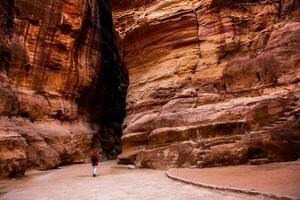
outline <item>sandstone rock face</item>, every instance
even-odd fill
[[[20,174],[24,174],[27,164],[26,154],[26,150],[27,144],[24,138],[22,138],[19,134],[11,132],[7,132],[1,131],[0,136],[0,154],[1,158],[0,169],[0,177],[15,177],[15,176]]]
[[[37,167],[43,169],[54,168],[61,164],[65,164],[84,160],[92,145],[102,149],[107,158],[113,158],[120,150],[120,144],[121,126],[124,115],[124,99],[126,95],[127,80],[126,71],[121,64],[115,35],[113,31],[111,11],[109,1],[103,0],[98,1],[64,0],[45,1],[21,0],[5,0],[0,2],[0,130],[0,177],[9,177],[22,175],[27,167]]]
[[[299,119],[300,97],[300,16],[299,1],[293,0],[286,1],[280,0],[229,1],[209,0],[151,0],[121,1],[113,0],[113,14],[115,27],[120,37],[123,58],[129,73],[129,85],[127,97],[127,114],[123,127],[123,151],[119,158],[119,163],[134,163],[140,167],[160,168],[195,166],[200,167],[239,164],[246,163],[254,159],[266,159],[270,162],[294,160],[300,156],[300,132]]]

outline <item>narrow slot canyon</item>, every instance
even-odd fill
[[[126,199],[161,199],[165,200],[202,199],[226,200],[259,199],[299,199],[300,192],[300,2],[295,0],[105,0],[0,0],[0,199],[7,200],[14,199],[99,199],[103,200]]]
[[[270,199],[274,197],[292,199],[288,195],[299,197],[299,182],[295,173],[299,171],[300,141],[300,2],[296,0],[229,0],[225,1],[215,0],[60,0],[45,1],[25,0],[0,0],[0,183],[16,183],[21,190],[14,196],[13,188],[3,192],[0,185],[0,195],[12,199],[31,192],[40,197],[35,186],[40,184],[46,188],[60,177],[64,177],[59,185],[72,197],[70,187],[82,180],[87,191],[99,194],[100,190],[89,187],[92,150],[97,150],[102,159],[99,168],[99,180],[93,170],[93,180],[96,186],[110,190],[109,186],[114,185],[121,190],[115,194],[112,189],[104,199],[120,199],[117,195],[139,199],[157,188],[161,182],[165,187],[148,199],[174,199],[168,195],[177,190],[181,183],[174,184],[169,178],[198,186],[219,188],[219,179],[227,199]],[[199,199],[208,194],[211,199],[223,199],[217,192],[188,186],[175,199]],[[275,181],[261,183],[264,187],[259,188],[259,184],[244,182],[256,170],[268,171]],[[246,196],[234,196],[231,183],[245,187]],[[51,198],[61,199],[60,193],[65,193],[53,183]],[[225,175],[210,179],[207,174],[218,172]],[[146,176],[147,182],[141,191],[136,191],[144,184],[139,176]],[[83,191],[77,191],[75,199],[82,199]],[[285,181],[283,175],[289,176],[290,183]],[[207,178],[208,186],[202,182],[202,178]],[[251,189],[267,189],[258,192]]]
[[[113,26],[111,6],[108,1],[102,0],[97,2],[98,8],[96,9],[99,14],[99,21],[102,32],[99,34],[99,38],[97,46],[101,54],[100,61],[100,67],[97,78],[93,80],[93,84],[88,88],[83,88],[78,100],[79,110],[82,115],[87,115],[89,121],[98,126],[98,132],[92,136],[91,148],[94,149],[94,148],[103,153],[104,159],[116,159],[121,152],[122,144],[121,145],[122,128],[122,124],[126,114],[125,108],[128,83],[128,73],[126,68],[121,59],[116,33]],[[92,28],[96,24],[92,24],[93,20],[90,15],[91,11],[91,7],[88,7],[86,13],[86,18],[83,22],[83,27],[87,28]],[[80,39],[76,42],[80,45]],[[83,35],[82,38],[87,37]]]

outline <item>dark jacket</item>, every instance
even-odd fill
[[[99,156],[97,152],[95,151],[94,150],[91,154],[91,161],[93,166],[97,166],[99,161]]]

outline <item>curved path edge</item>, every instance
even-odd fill
[[[270,198],[277,200],[295,200],[294,198],[285,196],[280,196],[272,194],[255,191],[247,190],[238,188],[230,187],[223,187],[212,185],[201,183],[197,181],[194,181],[190,180],[174,175],[170,173],[171,171],[171,169],[169,169],[166,173],[166,175],[167,177],[176,181],[179,181],[184,183],[189,184],[196,186],[214,190],[226,191],[239,193],[251,195],[260,195],[265,197]]]

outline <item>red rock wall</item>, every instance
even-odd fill
[[[105,156],[112,158],[120,151],[120,140],[116,134],[122,134],[120,129],[124,114],[122,106],[125,96],[127,80],[126,71],[122,67],[112,26],[110,2],[103,0],[99,1],[93,0],[84,1],[78,0],[35,1],[29,0],[2,0],[0,4],[0,114],[0,177],[11,177],[22,174],[27,167],[36,167],[44,169],[54,168],[61,164],[82,161],[89,152],[91,145],[104,149]],[[122,81],[124,88],[119,88]]]
[[[299,156],[300,131],[299,127],[300,89],[299,85],[300,69],[300,15],[299,2],[295,0],[284,1],[258,0],[252,1],[184,0],[167,0],[163,1],[153,0],[121,1],[113,0],[113,12],[115,27],[121,39],[123,59],[129,72],[129,85],[127,97],[127,114],[123,127],[123,151],[119,158],[120,163],[134,163],[138,166],[154,168],[167,168],[171,167],[231,165],[257,161],[256,158],[266,162],[296,160]]]

